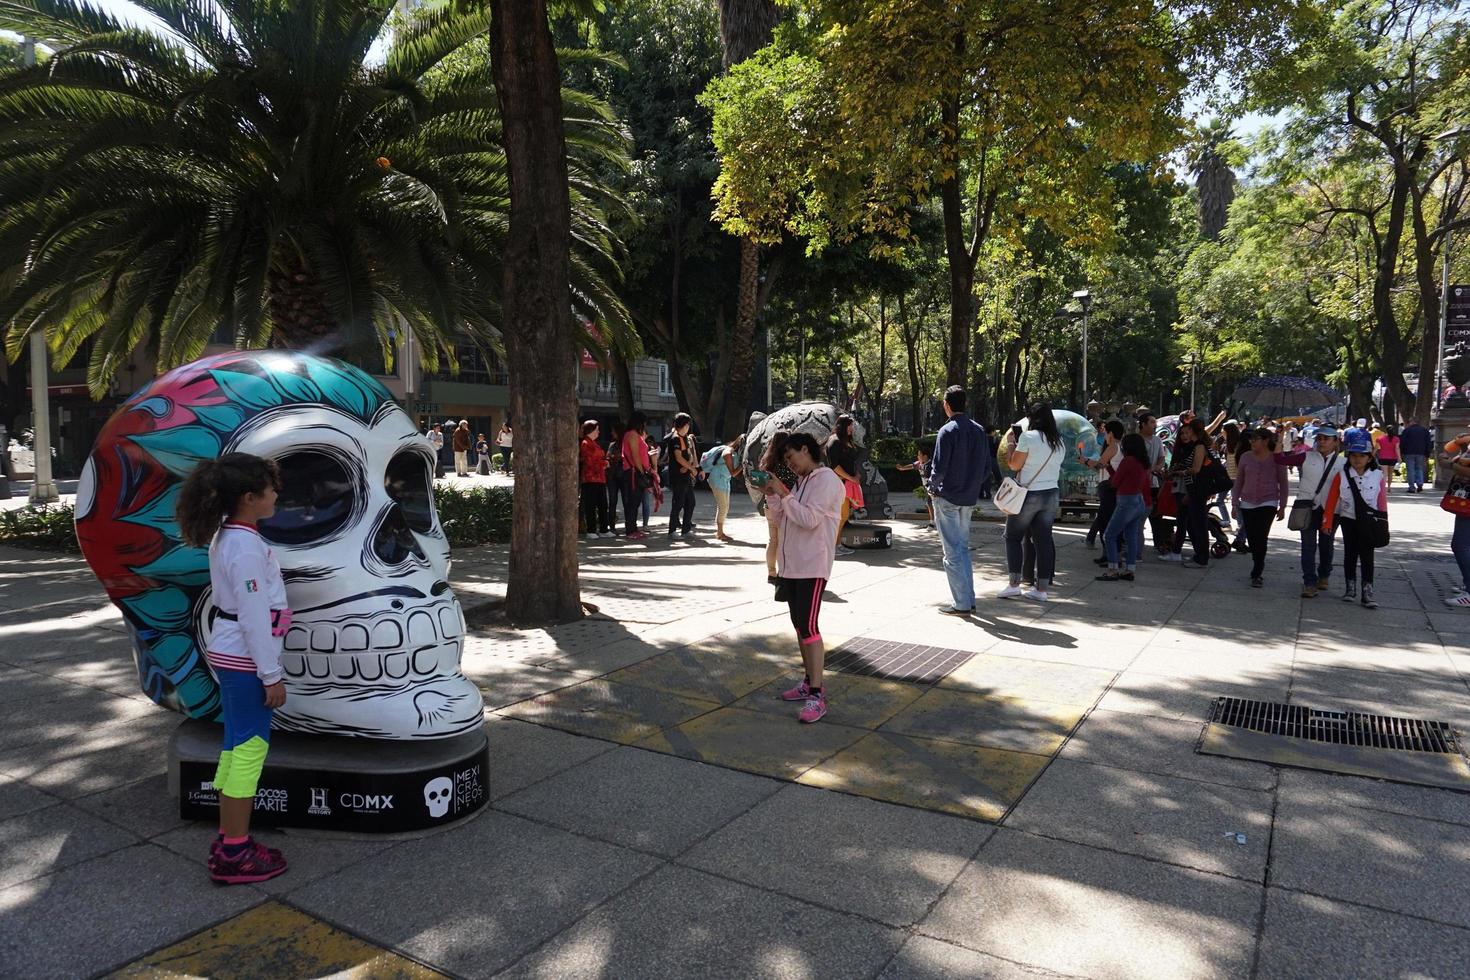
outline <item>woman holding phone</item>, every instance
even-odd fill
[[[787,601],[805,672],[802,682],[781,694],[782,700],[804,702],[797,716],[802,723],[813,723],[825,716],[827,709],[823,676],[825,650],[819,627],[821,598],[832,569],[845,489],[839,476],[823,464],[823,448],[810,433],[798,432],[785,437],[782,460],[796,479],[792,489],[779,479],[769,479],[762,487],[768,509],[779,526],[778,566],[780,575],[778,596]]]

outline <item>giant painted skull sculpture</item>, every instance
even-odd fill
[[[277,460],[284,480],[275,516],[259,527],[282,567],[294,619],[282,653],[289,699],[274,720],[280,730],[389,739],[440,738],[464,732],[482,724],[482,695],[460,672],[463,614],[448,584],[449,544],[438,521],[432,494],[433,450],[385,389],[369,375],[339,361],[286,351],[232,353],[205,358],[167,373],[128,399],[104,428],[84,469],[77,497],[77,532],[85,556],[131,628],[142,689],[155,701],[193,717],[213,720],[219,716],[218,687],[204,659],[213,617],[206,550],[182,544],[173,512],[182,481],[199,461],[237,450]]]
[[[746,469],[757,468],[771,438],[777,431],[808,432],[823,445],[832,434],[841,411],[836,405],[824,402],[807,401],[783,407],[768,415],[753,413],[749,421],[743,458]],[[887,483],[863,452],[861,460],[861,483],[871,511],[880,512],[887,509]],[[865,430],[861,423],[855,421],[853,428],[854,441],[859,448],[866,445]],[[747,491],[757,504],[763,503],[763,493],[747,483]]]

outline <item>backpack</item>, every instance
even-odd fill
[[[717,466],[723,464],[723,456],[726,446],[722,444],[717,444],[708,450],[700,457],[699,464],[702,469],[706,471],[712,470]]]
[[[1219,456],[1214,451],[1206,450],[1206,459],[1200,471],[1193,479],[1201,494],[1211,497],[1232,491],[1234,483]]]

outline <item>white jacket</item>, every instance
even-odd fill
[[[273,633],[273,610],[288,609],[286,591],[280,568],[271,551],[256,529],[247,525],[227,523],[217,533],[208,550],[213,603],[223,615],[215,619],[205,660],[216,669],[253,670],[264,684],[273,684],[284,676],[280,660],[282,639]]]
[[[1330,474],[1324,481],[1323,477],[1329,466],[1331,474],[1341,474],[1346,464],[1346,456],[1340,451],[1329,457],[1324,457],[1314,449],[1306,451],[1300,462],[1301,469],[1295,499],[1300,500],[1311,500],[1314,508],[1323,508],[1334,481]],[[1288,454],[1293,457],[1298,454]]]

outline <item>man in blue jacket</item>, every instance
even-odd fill
[[[931,463],[931,488],[936,526],[941,538],[945,568],[953,602],[943,613],[960,616],[972,614],[974,607],[974,587],[970,548],[971,514],[982,489],[990,479],[990,461],[987,438],[982,428],[966,414],[966,392],[961,386],[952,386],[945,392],[943,406],[949,421],[939,430]]]
[[[1427,477],[1427,458],[1432,452],[1432,441],[1429,431],[1414,418],[1401,432],[1399,450],[1404,460],[1407,474],[1408,493],[1422,493]]]

